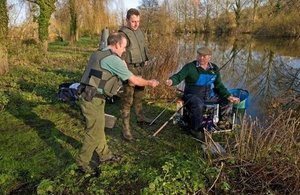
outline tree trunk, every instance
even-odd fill
[[[77,41],[78,31],[77,33],[78,29],[78,22],[76,6],[76,1],[74,0],[70,0],[69,2],[70,18],[71,18],[70,23],[70,44],[72,45]]]
[[[38,22],[39,28],[38,26],[39,32],[39,38],[40,42],[44,45],[44,50],[47,51],[48,44],[47,46],[46,43],[48,43],[48,33],[49,21],[51,16],[55,9],[55,0],[36,0],[36,2],[35,3],[39,5],[40,10],[40,14],[38,18]]]
[[[7,45],[7,41],[8,25],[8,15],[7,11],[6,0],[1,0],[0,3],[0,75],[2,75],[8,72],[8,53],[6,45]]]
[[[0,75],[2,75],[8,72],[8,54],[7,49],[1,42],[0,45]]]

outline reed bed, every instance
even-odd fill
[[[279,194],[299,194],[300,184],[300,146],[299,142],[300,138],[300,118],[299,113],[293,110],[288,110],[277,116],[267,127],[261,126],[257,120],[249,119],[244,118],[241,129],[231,137],[228,137],[226,147],[229,152],[224,170],[223,179],[229,180],[233,189],[235,189],[235,193],[256,193],[260,194],[264,193]],[[220,162],[218,159],[216,162]]]

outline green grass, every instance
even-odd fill
[[[59,44],[50,44],[49,52],[47,61],[29,63],[26,54],[22,54],[26,63],[22,66],[13,66],[9,74],[1,77],[1,92],[3,108],[0,119],[1,133],[0,144],[6,147],[1,147],[0,176],[1,185],[0,189],[4,193],[44,193],[48,191],[52,193],[77,193],[81,192],[88,193],[112,193],[137,194],[142,192],[149,193],[158,190],[166,193],[176,191],[178,187],[172,186],[173,174],[180,174],[177,169],[186,161],[186,165],[181,175],[178,175],[178,183],[183,191],[194,191],[205,186],[209,182],[205,175],[199,172],[190,173],[190,169],[203,165],[201,169],[206,170],[210,169],[200,157],[201,153],[200,146],[197,142],[191,140],[189,136],[182,134],[176,126],[171,125],[155,139],[150,136],[160,125],[138,127],[133,116],[132,121],[136,140],[133,144],[122,140],[120,120],[118,120],[116,128],[107,130],[107,137],[109,145],[114,152],[122,156],[121,164],[107,164],[101,165],[101,176],[97,178],[84,178],[87,176],[79,176],[74,172],[76,155],[81,145],[80,139],[83,133],[84,125],[84,119],[77,104],[68,104],[59,102],[56,97],[58,85],[64,82],[78,81],[80,77],[90,52],[64,52],[68,50],[67,44],[57,43]],[[154,104],[145,105],[146,112],[153,117],[161,111],[161,106],[164,106],[165,102]],[[107,104],[106,112],[120,117],[119,109],[120,101],[115,104]],[[202,182],[198,184],[180,184],[181,177],[190,177],[189,175]],[[161,188],[159,180],[171,180],[166,183],[167,188]],[[158,122],[162,123],[172,112],[171,110]],[[165,177],[160,176],[161,171],[165,171]],[[78,45],[87,46],[84,41]],[[163,136],[171,138],[168,142]]]
[[[113,152],[122,156],[121,162],[101,164],[99,168],[101,172],[100,177],[91,177],[87,175],[80,175],[75,171],[76,167],[75,159],[81,144],[84,127],[84,120],[77,103],[63,103],[58,101],[56,96],[58,85],[64,82],[79,81],[90,52],[80,48],[74,52],[74,48],[62,43],[51,43],[46,61],[41,56],[39,60],[31,60],[32,50],[25,50],[19,56],[18,63],[11,66],[10,73],[0,77],[0,102],[1,106],[0,125],[0,194],[141,194],[189,194],[196,193],[200,194],[215,193],[240,193],[239,189],[242,184],[247,189],[246,184],[240,183],[247,171],[251,172],[243,162],[249,162],[251,147],[251,143],[243,138],[251,137],[250,134],[238,139],[232,134],[214,137],[226,147],[231,147],[231,152],[225,159],[204,159],[200,143],[194,140],[175,125],[169,123],[154,139],[151,135],[174,113],[175,105],[169,105],[166,100],[151,100],[151,89],[147,95],[150,99],[145,101],[145,109],[147,116],[155,118],[165,107],[169,107],[156,124],[149,126],[137,126],[134,114],[131,119],[135,141],[130,143],[123,140],[121,134],[121,122],[118,118],[115,129],[105,129],[109,145]],[[120,118],[120,100],[113,104],[106,104],[106,112]],[[80,46],[96,47],[93,41],[81,40]],[[243,153],[235,148],[239,146],[239,140],[243,140],[244,146],[248,151]],[[251,163],[260,169],[259,159],[251,159]],[[266,185],[262,192],[272,191],[272,187]],[[17,62],[15,57],[11,57],[13,63]],[[300,158],[293,158],[296,163]],[[260,159],[270,157],[266,155]]]

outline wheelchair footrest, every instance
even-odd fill
[[[218,127],[215,125],[208,128],[206,127],[203,128],[205,129],[210,133],[221,133],[230,132],[234,129],[230,128],[222,129]]]
[[[218,130],[215,130],[210,133],[212,133],[216,134],[221,133],[231,132],[233,129],[222,129]]]

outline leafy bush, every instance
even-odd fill
[[[199,160],[199,157],[194,156],[190,157],[183,156],[179,154],[176,155],[172,154],[165,159],[165,164],[161,168],[160,174],[153,178],[149,183],[148,187],[143,190],[143,193],[148,194],[187,194],[199,191],[205,192],[205,189],[209,183],[210,179],[214,178],[217,174],[217,169],[210,167],[203,161]]]
[[[43,180],[42,181],[39,185],[37,189],[37,194],[40,195],[50,194],[54,192],[54,185],[53,187],[54,182],[47,179]]]

